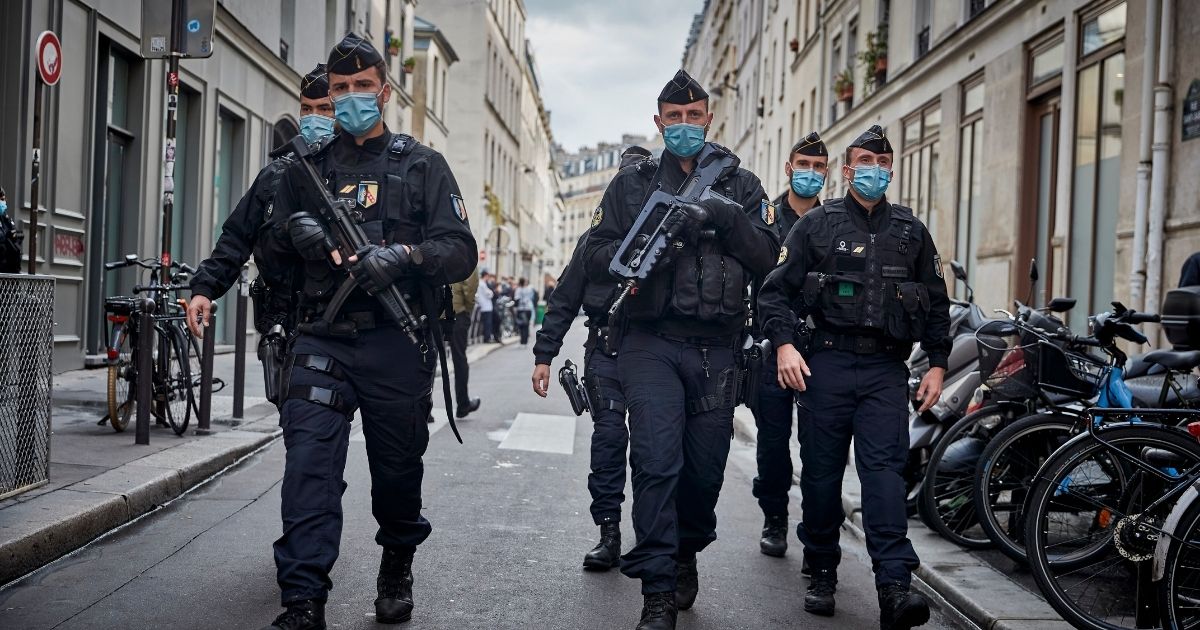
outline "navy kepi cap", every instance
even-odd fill
[[[325,64],[319,62],[314,69],[302,78],[300,85],[301,96],[312,99],[319,99],[328,97],[329,89],[329,84]]]
[[[668,103],[684,105],[709,98],[709,96],[702,86],[685,71],[681,69],[663,89],[658,98],[658,103]]]
[[[861,148],[879,154],[889,154],[894,152],[890,143],[886,137],[882,128],[878,125],[873,125],[850,144],[848,148]]]
[[[374,66],[383,60],[382,56],[369,41],[350,31],[341,41],[336,44],[330,52],[326,69],[330,73],[345,75],[355,74]]]
[[[791,154],[800,154],[812,156],[828,156],[828,151],[824,143],[817,132],[813,131],[796,143],[791,150]]]

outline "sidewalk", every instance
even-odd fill
[[[185,436],[177,436],[168,428],[151,427],[150,446],[134,445],[134,419],[123,433],[116,433],[110,425],[96,426],[106,411],[107,372],[103,369],[81,370],[55,375],[53,381],[49,483],[0,502],[0,586],[75,550],[107,532],[152,511],[274,441],[281,435],[276,408],[264,398],[262,367],[252,351],[247,355],[243,419],[232,419],[234,354],[217,354],[214,359],[214,377],[225,381],[225,388],[212,396],[212,435],[195,436],[196,417],[192,418]],[[479,344],[468,347],[468,359],[471,364],[499,348],[501,344]]]
[[[922,563],[914,575],[914,586],[924,592],[949,613],[961,616],[966,623],[986,630],[1069,630],[1072,626],[1062,619],[1041,596],[1013,580],[994,566],[932,532],[917,519],[909,519],[909,537]],[[860,540],[864,539],[861,508],[861,488],[851,455],[843,479],[842,504],[847,517],[845,529]],[[744,407],[737,407],[734,421],[736,432],[752,443],[756,443],[757,430],[751,412]],[[797,449],[790,448],[797,485],[800,466]]]

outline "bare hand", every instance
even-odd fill
[[[805,376],[811,376],[811,372],[798,350],[790,343],[779,347],[776,352],[777,356],[778,383],[781,388],[802,391],[806,390]]]
[[[546,364],[537,364],[532,375],[532,382],[534,392],[541,397],[546,398],[550,372],[550,366]]]
[[[209,327],[212,302],[208,297],[201,295],[194,295],[191,299],[186,312],[186,321],[189,329],[193,336],[199,339],[203,339],[203,329]]]
[[[917,413],[923,413],[932,407],[935,403],[939,401],[942,392],[945,369],[938,367],[932,367],[923,377],[917,393],[917,397],[922,403]]]

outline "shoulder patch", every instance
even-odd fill
[[[603,209],[601,206],[597,206],[593,213],[591,223],[591,228],[594,229],[602,222],[603,218]]]
[[[452,205],[454,208],[456,214],[461,221],[466,222],[467,220],[467,212],[465,204],[461,196],[454,194],[450,195]]]
[[[761,208],[760,212],[762,221],[769,226],[774,225],[776,221],[776,206],[764,198],[761,202]]]
[[[782,264],[787,261],[788,255],[788,250],[787,246],[783,246],[780,251],[780,253],[777,262],[777,266]]]

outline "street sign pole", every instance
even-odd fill
[[[176,153],[176,126],[179,90],[179,60],[182,53],[183,37],[183,0],[172,0],[172,7],[170,37],[170,54],[168,58],[167,78],[167,105],[166,138],[164,150],[163,169],[162,229],[161,240],[161,281],[165,284],[170,282],[171,271],[170,264],[172,260],[170,249],[171,244],[174,197],[174,172]]]
[[[44,89],[43,81],[39,80],[35,82],[34,103],[34,118],[33,123],[31,185],[30,184],[29,237],[27,272],[31,275],[37,274],[37,241],[39,217],[40,175],[42,123],[43,93]]]

